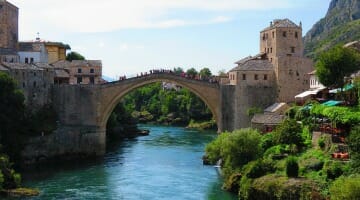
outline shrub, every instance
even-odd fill
[[[299,170],[299,166],[296,158],[291,156],[292,157],[288,157],[286,164],[286,173],[288,177],[298,177]]]
[[[263,151],[265,151],[269,148],[275,145],[274,140],[274,134],[272,133],[268,133],[264,135],[261,138],[261,140],[260,145]]]
[[[331,199],[334,200],[356,199],[360,199],[360,178],[359,176],[356,176],[352,177],[341,177],[334,181],[331,185],[329,190],[330,190]]]
[[[298,146],[298,147],[302,147],[304,144],[304,140],[301,134],[302,133],[302,129],[300,124],[299,124],[294,120],[288,119],[278,126],[275,132],[274,138],[277,143],[280,144],[294,144]]]
[[[324,167],[327,177],[327,179],[331,179],[333,180],[339,177],[344,173],[343,168],[341,163],[336,161],[330,161],[326,162]]]
[[[268,173],[274,172],[275,170],[274,164],[273,164],[272,160],[268,159],[258,159],[258,160],[251,162],[247,164],[248,166],[246,167],[245,165],[245,168],[248,168],[245,173],[247,177],[252,178],[257,178],[265,175]]]
[[[318,144],[321,149],[324,149],[325,145],[325,138],[324,137],[320,137],[318,141]]]

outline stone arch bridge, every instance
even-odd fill
[[[222,130],[221,109],[221,97],[219,84],[203,81],[185,78],[171,73],[157,73],[144,76],[132,78],[124,80],[97,85],[54,85],[53,102],[54,106],[59,114],[59,121],[60,125],[53,139],[53,143],[61,143],[56,151],[61,151],[63,144],[63,151],[69,153],[79,153],[100,155],[105,152],[106,136],[106,123],[111,113],[115,107],[126,94],[135,89],[154,82],[170,82],[179,85],[188,89],[202,99],[207,105],[212,112],[218,126],[219,130]],[[53,154],[60,154],[58,152]]]

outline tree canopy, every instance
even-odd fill
[[[66,57],[66,60],[70,61],[75,60],[85,60],[85,57],[80,54],[80,53],[73,51],[69,53],[68,53]]]
[[[188,75],[195,76],[199,73],[198,72],[195,68],[191,68],[186,71],[186,72]]]
[[[204,68],[200,70],[199,75],[203,78],[209,78],[212,74],[209,68]]]
[[[341,46],[337,46],[327,51],[323,52],[319,57],[319,59],[315,65],[316,69],[316,74],[319,78],[320,82],[324,85],[328,87],[338,87],[342,88],[344,85],[344,77],[349,75],[355,71],[360,69],[360,54],[356,51],[350,48],[346,48]]]

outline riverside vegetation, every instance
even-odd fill
[[[349,109],[338,107],[327,107],[320,105],[316,105],[310,110],[305,111],[300,107],[293,107],[288,113],[290,118],[286,120],[273,132],[262,135],[257,131],[252,129],[237,130],[231,133],[227,132],[220,134],[217,139],[206,146],[206,158],[214,165],[219,159],[223,159],[222,172],[225,178],[223,188],[227,190],[238,194],[240,199],[329,199],[360,199],[360,177],[360,111],[358,107]],[[351,160],[347,161],[332,159],[330,155],[337,145],[332,142],[330,135],[323,135],[320,139],[312,141],[311,132],[316,129],[318,124],[313,120],[321,116],[327,118],[338,125],[352,127],[346,141],[350,148]],[[296,121],[301,121],[301,124]]]

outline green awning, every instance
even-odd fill
[[[340,104],[344,102],[341,101],[329,100],[329,101],[322,103],[322,105],[329,106],[335,106]]]

